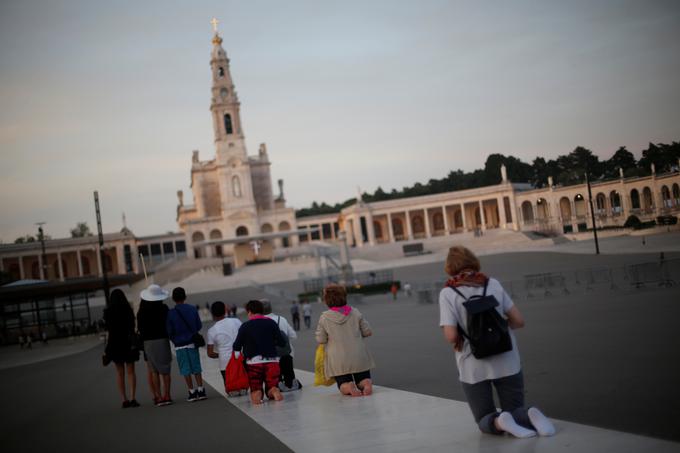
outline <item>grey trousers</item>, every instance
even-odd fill
[[[518,424],[529,429],[534,429],[529,419],[524,403],[524,385],[522,371],[517,374],[497,379],[487,380],[473,384],[461,383],[468,403],[475,419],[482,432],[494,434],[503,434],[495,428],[494,422],[499,413],[493,400],[493,388],[496,389],[501,409],[510,413]]]

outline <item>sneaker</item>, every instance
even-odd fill
[[[206,389],[196,390],[197,398],[199,400],[203,400],[207,399],[207,396],[205,390]]]
[[[196,390],[189,390],[189,395],[187,399],[188,402],[194,402],[198,400],[198,391]]]
[[[165,406],[173,404],[173,400],[169,398],[167,399],[162,399],[155,405],[159,407],[161,406]]]
[[[140,407],[140,404],[136,401],[138,400],[134,399],[129,402],[129,407],[136,408],[136,407]]]
[[[122,402],[122,407],[123,409],[131,407],[130,405],[130,401],[126,400]]]

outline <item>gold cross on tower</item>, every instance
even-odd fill
[[[218,34],[217,33],[217,26],[219,22],[215,17],[213,17],[210,22],[212,26],[214,33]]]

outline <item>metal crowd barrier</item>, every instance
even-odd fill
[[[575,282],[578,285],[584,284],[586,290],[593,290],[594,286],[608,284],[610,289],[616,289],[617,287],[614,280],[612,268],[600,267],[596,268],[579,269],[574,272]]]
[[[675,282],[670,275],[670,265],[668,261],[660,261],[635,264],[626,266],[626,274],[631,284],[637,288],[643,287],[649,284],[654,284],[667,287],[673,286]]]
[[[525,275],[524,279],[525,283],[525,288],[527,293],[527,297],[534,297],[533,291],[543,290],[545,296],[549,296],[553,294],[553,291],[559,290],[565,294],[569,294],[569,291],[566,286],[566,279],[562,273],[555,272],[553,273],[546,273]]]

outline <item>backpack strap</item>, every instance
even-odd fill
[[[470,339],[469,337],[459,322],[457,325],[458,334],[459,332],[463,337],[469,341]],[[461,297],[467,302],[470,300],[464,296],[457,288],[451,285],[446,285],[453,290]],[[488,284],[490,279],[488,277],[485,282],[483,292],[483,296],[486,296]]]

